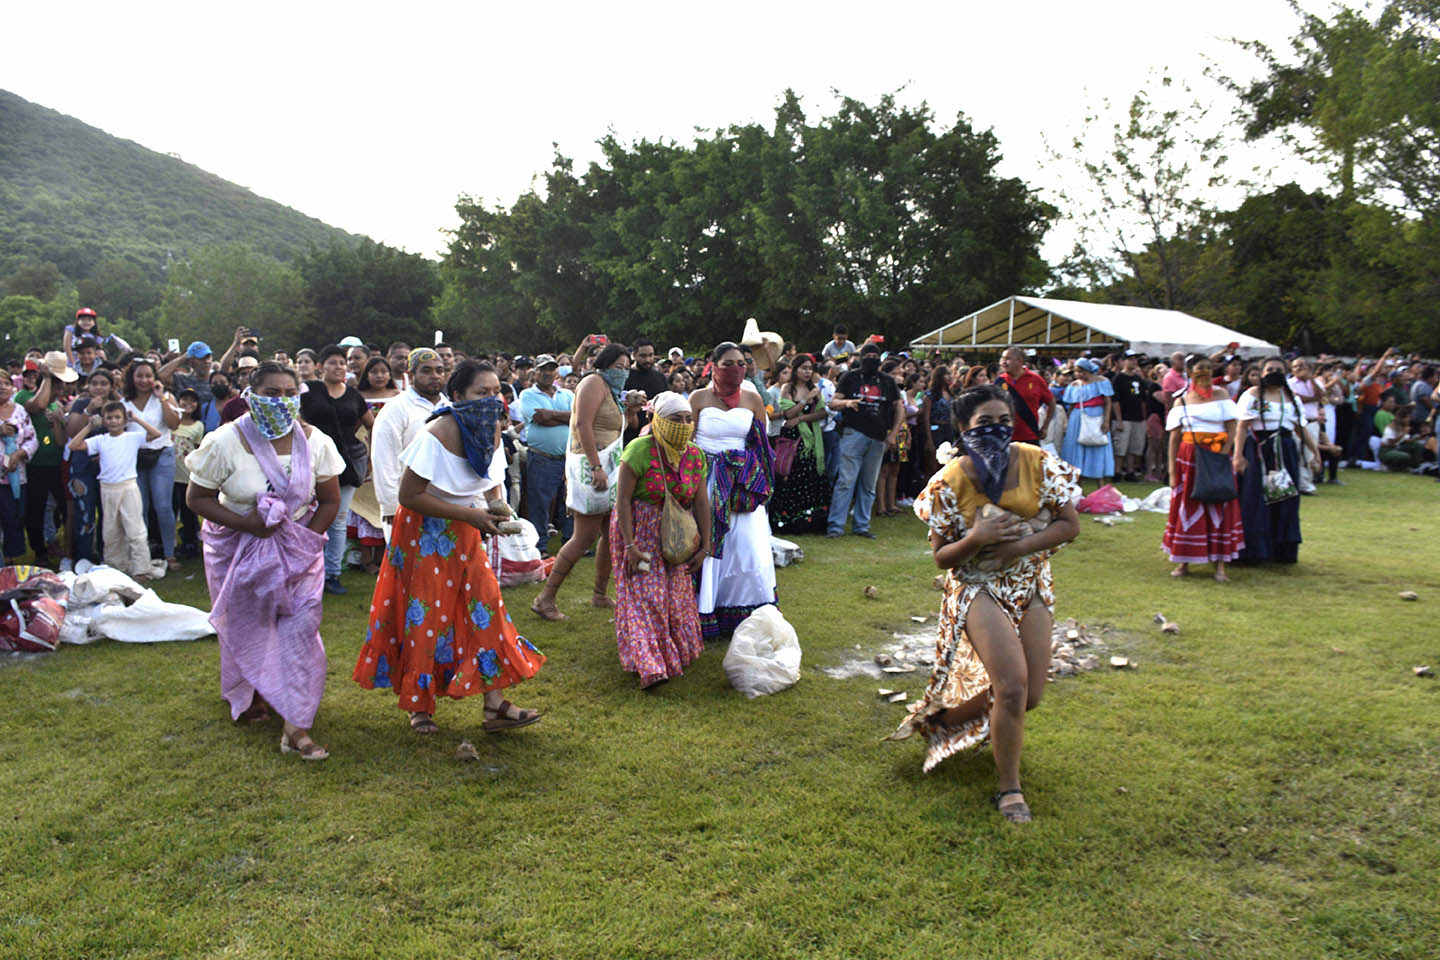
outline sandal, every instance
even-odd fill
[[[543,619],[552,622],[559,622],[567,620],[569,618],[557,609],[553,607],[548,611],[542,609],[532,602],[530,606],[531,611]]]
[[[992,803],[1006,820],[1015,823],[1027,823],[1032,821],[1031,811],[1023,800],[1023,790],[1016,788],[998,792],[992,796]],[[1021,800],[1008,804],[1002,804],[1002,799],[1012,795],[1021,795]]]
[[[593,592],[591,603],[592,607],[604,609],[613,609],[615,605],[613,600],[609,598],[606,594],[598,592]]]
[[[268,720],[273,715],[267,702],[257,693],[252,698],[251,704],[235,719],[235,723],[243,723],[258,722]]]
[[[497,708],[484,707],[484,714],[489,718],[482,722],[482,729],[489,734],[530,725],[541,720],[542,713],[534,710],[524,710],[517,708],[508,700],[502,700]],[[509,716],[511,710],[518,710],[519,716]]]
[[[171,557],[166,559],[166,566],[169,571],[178,571],[181,569],[181,565],[178,559],[174,557]]]
[[[282,734],[280,741],[280,749],[283,755],[293,752],[297,752],[303,761],[320,761],[329,758],[328,750],[315,743],[307,734],[302,734],[298,737],[293,737],[289,734]]]
[[[410,714],[410,719],[409,723],[412,730],[417,733],[426,735],[438,733],[439,729],[432,716],[417,712]]]

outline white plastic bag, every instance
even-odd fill
[[[757,609],[736,627],[723,661],[723,667],[732,686],[748,698],[775,693],[795,684],[800,677],[801,649],[795,630],[771,603]]]
[[[771,545],[773,561],[776,567],[784,567],[804,560],[805,554],[797,543],[778,537],[771,534]]]
[[[537,531],[529,520],[517,520],[524,527],[522,532],[514,534],[489,538],[491,565],[502,587],[541,581],[547,578],[547,568],[538,547],[539,539]]]
[[[1168,485],[1157,488],[1139,502],[1139,510],[1149,512],[1164,513],[1168,514],[1172,492]]]

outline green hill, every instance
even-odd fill
[[[168,261],[207,245],[242,244],[285,261],[305,252],[311,243],[326,246],[336,239],[355,240],[353,236],[182,161],[115,136],[0,89],[0,277],[26,263],[53,262],[72,280],[84,278],[101,261],[122,257],[139,265],[157,281]]]

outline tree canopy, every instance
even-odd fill
[[[835,115],[810,123],[793,91],[786,93],[769,129],[756,124],[725,127],[683,144],[643,140],[626,145],[610,135],[600,141],[602,158],[577,175],[572,160],[558,155],[545,177],[545,193],[529,192],[507,209],[464,197],[456,208],[462,218],[441,268],[447,285],[438,314],[447,329],[452,318],[483,343],[516,348],[533,345],[536,326],[554,342],[571,343],[597,329],[625,339],[642,333],[658,340],[704,343],[737,336],[747,316],[798,341],[822,341],[838,321],[900,341],[987,298],[1043,282],[1046,272],[1037,247],[1053,212],[1024,183],[995,174],[1000,155],[993,133],[975,131],[962,115],[942,129],[926,106],[902,107],[889,95],[873,106],[845,97]]]

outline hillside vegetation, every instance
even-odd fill
[[[355,237],[182,161],[111,134],[0,89],[0,277],[27,263],[54,263],[72,282],[86,278],[102,261],[122,259],[138,265],[154,281],[160,280],[167,260],[187,257],[204,246],[241,244],[285,262],[316,246],[353,241]]]

